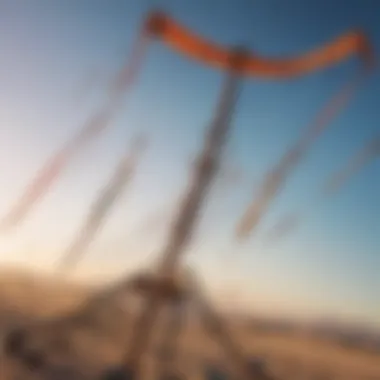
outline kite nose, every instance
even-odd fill
[[[155,10],[150,13],[150,14],[147,19],[145,26],[145,30],[149,33],[155,36],[159,36],[164,32],[167,22],[167,18],[165,14],[165,13],[160,10]]]

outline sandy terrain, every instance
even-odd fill
[[[85,301],[91,292],[83,286],[23,274],[7,273],[0,277],[0,326],[2,337],[14,324],[30,324],[27,348],[43,354],[45,362],[49,363],[49,368],[68,365],[80,370],[81,378],[98,378],[105,369],[119,361],[126,343],[133,313],[123,308],[115,300],[89,307],[84,312]],[[275,333],[253,330],[232,321],[231,329],[246,353],[260,357],[275,379],[284,380],[330,379],[343,380],[380,380],[380,354],[344,347],[336,343],[328,342],[299,333]],[[218,345],[207,337],[196,323],[192,323],[186,329],[180,339],[181,349],[176,362],[180,372],[189,377],[200,378],[200,370],[208,362],[213,361],[225,362],[223,354]],[[1,368],[1,380],[51,378],[52,374],[45,371],[30,371],[17,360],[11,360],[3,353]],[[158,336],[156,336],[151,354],[146,360],[146,376],[151,377],[155,368],[153,360],[158,351]]]

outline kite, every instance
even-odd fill
[[[50,159],[34,180],[27,188],[21,198],[8,213],[0,224],[4,228],[13,227],[24,220],[34,204],[45,195],[48,190],[61,174],[72,158],[81,151],[88,142],[108,127],[116,111],[121,107],[125,93],[130,91],[137,78],[143,63],[148,44],[153,39],[159,39],[164,43],[185,56],[209,66],[223,70],[232,70],[245,77],[258,77],[272,79],[286,79],[307,74],[334,65],[351,56],[359,56],[369,67],[373,62],[373,56],[371,47],[365,35],[360,31],[351,31],[340,36],[333,41],[298,57],[285,59],[263,58],[245,51],[240,53],[237,60],[236,49],[229,49],[210,42],[201,36],[195,34],[174,20],[164,13],[158,11],[150,14],[147,18],[133,45],[129,61],[115,77],[108,89],[108,100],[104,106],[86,122],[81,131],[72,140]]]

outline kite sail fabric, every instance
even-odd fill
[[[350,179],[353,176],[363,168],[367,164],[380,155],[380,136],[371,141],[351,158],[348,162],[345,167],[338,172],[333,174],[326,184],[324,188],[324,195],[331,195],[339,191]]]
[[[93,240],[96,234],[101,227],[112,206],[121,195],[125,187],[131,179],[137,165],[137,161],[145,144],[145,139],[141,137],[133,141],[132,151],[127,153],[118,164],[114,173],[110,181],[100,194],[92,206],[86,220],[83,228],[77,238],[64,254],[60,265],[60,269],[67,269],[73,266],[78,261],[85,250]]]
[[[373,60],[373,54],[366,36],[362,32],[356,31],[348,32],[332,42],[299,57],[286,59],[269,59],[245,52],[236,60],[236,49],[227,49],[211,43],[202,37],[193,33],[161,12],[153,12],[147,18],[134,44],[128,64],[117,74],[108,89],[109,100],[102,109],[90,118],[78,135],[74,137],[70,144],[71,148],[64,148],[51,158],[37,177],[27,188],[19,201],[4,219],[2,226],[13,227],[23,220],[36,202],[43,196],[62,172],[72,158],[94,137],[98,135],[109,126],[115,112],[121,107],[124,94],[130,90],[140,71],[148,44],[153,37],[157,38],[178,52],[207,65],[224,70],[236,70],[240,75],[249,77],[254,76],[273,79],[288,78],[306,74],[338,63],[343,60],[356,55],[362,58],[367,64],[371,64]]]
[[[326,197],[331,196],[341,190],[348,181],[366,165],[374,159],[380,156],[380,137],[379,135],[364,146],[360,151],[355,153],[348,161],[346,165],[340,170],[329,177],[324,186],[322,191],[323,199]],[[280,219],[266,235],[266,242],[271,243],[275,242],[287,236],[292,232],[300,225],[301,217],[301,213],[291,213]],[[310,204],[314,207],[319,202],[314,202]]]
[[[274,79],[287,78],[303,75],[334,65],[351,56],[358,56],[371,65],[373,58],[371,47],[364,33],[360,31],[351,31],[344,34],[333,41],[298,57],[285,59],[265,58],[252,54],[247,55],[243,63],[239,68],[241,75],[249,77],[261,77]],[[163,13],[154,11],[148,18],[146,24],[146,31],[154,37],[158,38],[178,52],[190,58],[210,66],[223,70],[231,70],[231,58],[233,54],[232,50],[210,42],[199,35],[195,34]]]
[[[110,98],[111,103],[116,102],[123,97],[124,93],[132,87],[139,76],[140,71],[143,65],[147,50],[149,41],[148,37],[144,31],[137,36],[132,47],[132,52],[129,59],[126,64],[117,74],[111,82],[108,90],[108,94]]]
[[[32,184],[23,195],[13,209],[1,220],[0,228],[4,230],[14,226],[22,220],[27,210],[30,210],[35,201],[40,197],[42,193],[46,191],[54,180],[58,177],[64,167],[67,155],[71,155],[71,147],[67,147],[53,157],[53,158],[37,175]]]
[[[83,145],[98,134],[107,124],[110,118],[111,114],[108,109],[103,109],[92,117],[88,121],[78,135],[50,159],[27,188],[21,197],[10,211],[1,222],[1,228],[4,229],[10,228],[15,226],[23,220],[31,210],[33,205],[47,192],[54,182],[60,175],[67,165],[69,160],[82,149]]]
[[[239,222],[236,229],[236,235],[238,239],[243,239],[248,237],[259,224],[275,198],[285,185],[288,178],[298,165],[305,157],[319,137],[328,127],[330,123],[347,105],[352,98],[359,87],[367,77],[369,71],[365,70],[360,72],[354,81],[350,82],[345,86],[327,102],[325,106],[317,115],[313,122],[305,129],[303,134],[300,138],[283,156],[271,171],[267,174],[258,190],[258,194],[247,208]]]
[[[140,37],[133,49],[130,61],[115,78],[109,89],[109,97],[103,107],[90,116],[78,133],[59,151],[52,157],[48,161],[43,168],[35,178],[27,187],[25,191],[0,224],[0,228],[7,229],[15,226],[24,220],[34,204],[46,194],[49,189],[62,173],[74,156],[84,149],[85,145],[100,134],[109,127],[116,113],[123,105],[124,96],[131,88],[134,79],[138,76],[144,55],[144,46]]]

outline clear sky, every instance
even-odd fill
[[[375,161],[361,172],[335,197],[313,206],[324,179],[380,130],[380,77],[376,73],[357,95],[349,108],[335,120],[294,174],[272,208],[256,237],[243,246],[233,245],[232,230],[261,177],[279,157],[328,98],[356,72],[359,63],[352,59],[333,68],[294,80],[277,82],[258,79],[246,81],[234,121],[234,127],[227,151],[227,159],[237,163],[244,173],[244,181],[235,187],[214,189],[214,198],[207,208],[200,232],[191,250],[191,258],[220,290],[227,283],[241,290],[244,301],[250,308],[313,315],[330,314],[358,318],[380,324],[380,162]],[[259,54],[271,56],[292,55],[309,50],[354,27],[360,27],[368,32],[378,52],[380,48],[380,3],[376,0],[209,0],[205,1],[167,0],[146,1],[138,0],[0,0],[0,171],[2,178],[0,193],[0,211],[5,213],[41,164],[68,138],[73,135],[87,115],[100,104],[107,81],[123,63],[148,5],[160,6],[186,25],[212,40],[228,45],[243,43]],[[113,127],[79,156],[22,226],[10,234],[0,237],[0,252],[2,261],[52,266],[57,257],[73,238],[97,192],[109,176],[136,130],[145,130],[151,138],[151,146],[144,158],[136,179],[114,211],[106,226],[91,248],[82,268],[114,268],[118,272],[141,262],[152,252],[158,253],[165,231],[152,232],[152,236],[134,233],[148,216],[169,204],[185,186],[189,166],[197,151],[204,127],[210,119],[222,78],[221,73],[187,60],[162,45],[154,44],[151,49],[141,77]],[[259,238],[285,211],[310,210],[302,226],[287,239],[268,250]]]

